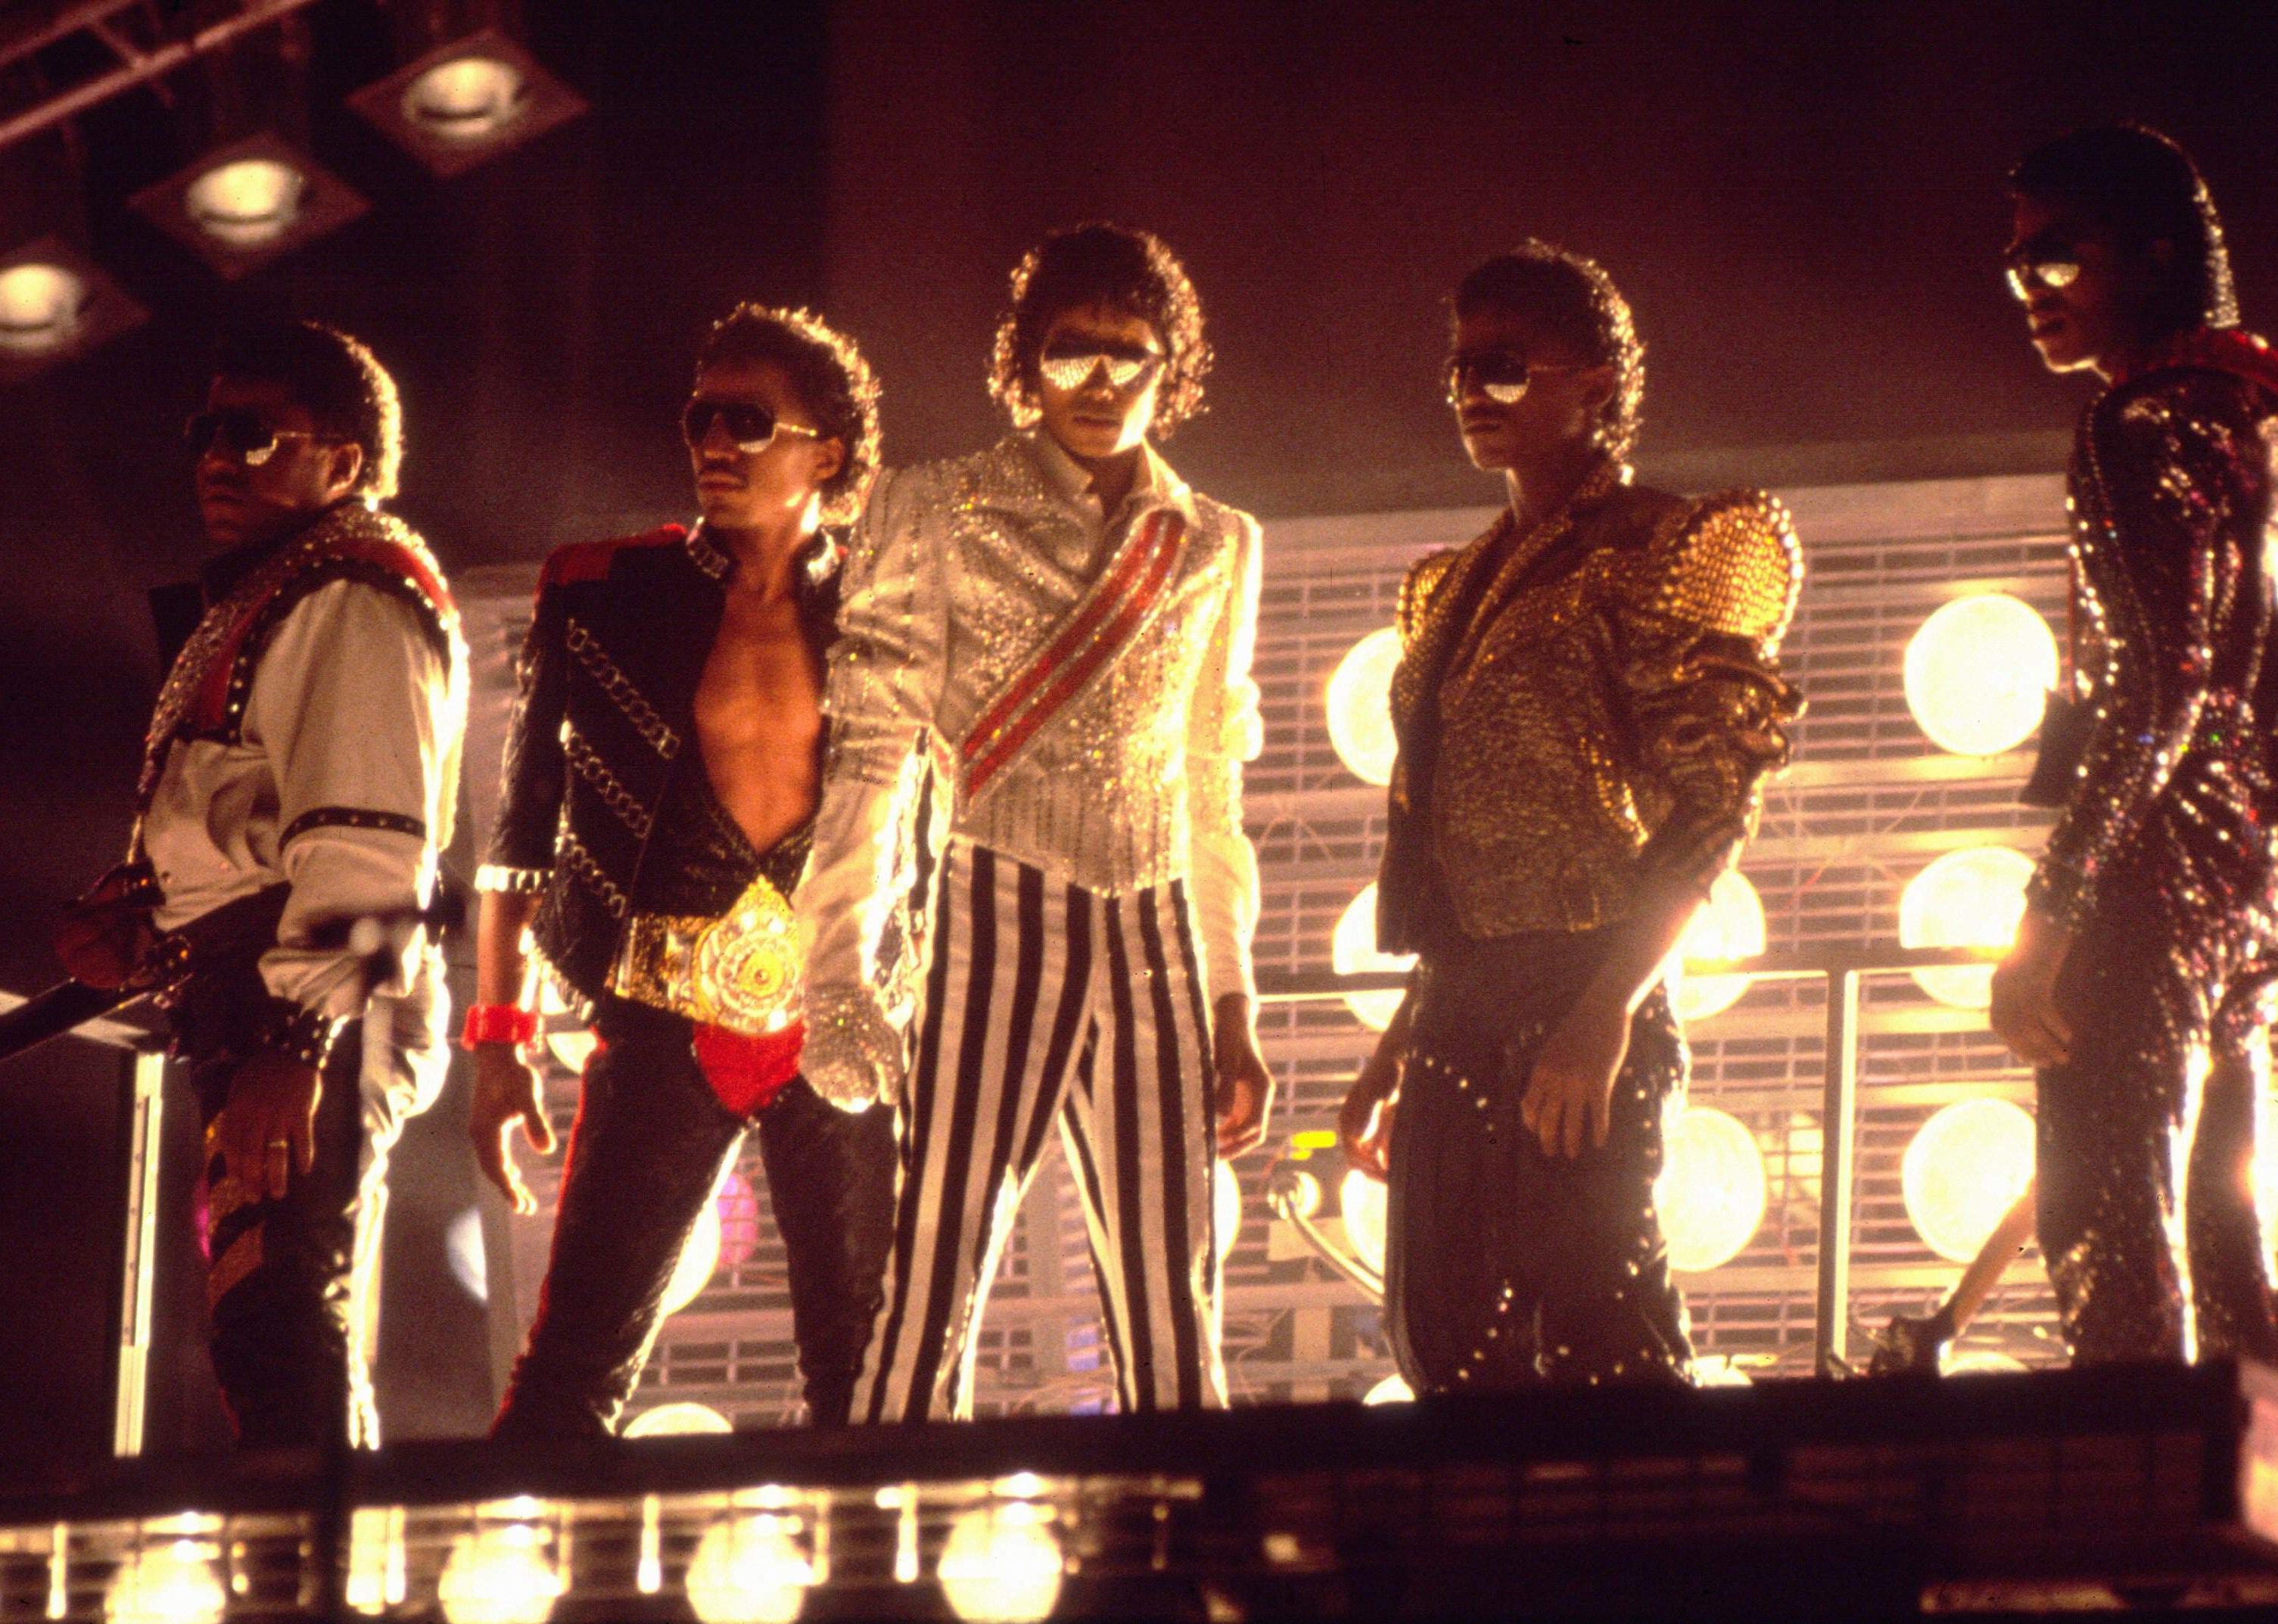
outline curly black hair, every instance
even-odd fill
[[[1629,457],[1640,433],[1645,377],[1645,347],[1638,335],[1631,309],[1603,267],[1586,255],[1531,238],[1510,251],[1485,262],[1464,277],[1451,300],[1456,317],[1486,309],[1502,310],[1539,324],[1574,349],[1588,364],[1613,367],[1617,385],[1607,406],[1600,438],[1607,451],[1619,460]]]
[[[2240,319],[2222,228],[2206,185],[2189,155],[2171,138],[2139,125],[2123,124],[2077,131],[2037,146],[2022,158],[2008,178],[2012,194],[2077,210],[2107,231],[2123,253],[2140,255],[2156,240],[2170,241],[2174,251],[2143,315],[2155,338],[2204,325],[2235,328]]]
[[[698,351],[697,377],[717,363],[766,361],[780,367],[826,437],[837,438],[844,448],[843,465],[821,487],[825,523],[850,523],[859,514],[879,465],[881,441],[878,380],[852,339],[808,310],[745,302],[714,324]]]
[[[1200,300],[1180,260],[1161,239],[1143,230],[1097,221],[1054,233],[1021,261],[1011,277],[1011,303],[996,330],[990,373],[990,392],[1021,428],[1037,421],[1038,355],[1051,324],[1066,311],[1097,305],[1134,315],[1152,325],[1167,352],[1151,428],[1160,439],[1204,410],[1204,382],[1214,358],[1204,334]]]
[[[316,321],[253,322],[228,330],[220,342],[213,368],[216,377],[280,384],[324,432],[357,444],[364,454],[354,492],[374,504],[397,494],[402,455],[402,416],[399,392],[393,377],[365,345],[343,332]]]

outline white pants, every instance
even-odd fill
[[[1182,881],[1112,898],[1048,879],[1039,871],[958,838],[947,843],[937,880],[929,965],[914,1066],[900,1113],[897,1227],[887,1298],[869,1348],[854,1415],[872,1422],[970,1415],[977,1323],[1050,1124],[1057,1118],[1081,1198],[1123,1410],[1225,1405],[1213,1223],[1214,1082],[1198,954]]]

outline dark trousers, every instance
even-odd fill
[[[2267,1031],[2273,966],[2243,943],[2181,924],[2153,888],[2107,885],[2094,916],[2079,930],[2059,982],[2059,1001],[2073,1024],[2072,1060],[2037,1072],[2037,1227],[2068,1342],[2078,1363],[2184,1357],[2184,1292],[2173,1243],[2184,1242],[2198,1354],[2278,1360],[2278,1330],[2270,1302],[2270,1273],[2251,1172],[2268,1087]]]
[[[1651,1189],[1663,1167],[1663,1109],[1682,1091],[1688,1060],[1664,991],[1656,987],[1632,1018],[1628,1054],[1614,1086],[1608,1140],[1572,1159],[1547,1154],[1519,1117],[1533,1055],[1594,972],[1601,945],[1594,934],[1517,936],[1425,958],[1391,1147],[1386,1320],[1401,1372],[1418,1394],[1620,1381],[1685,1381],[1692,1353]]]
[[[661,1323],[661,1299],[688,1238],[749,1125],[719,1104],[692,1052],[690,1023],[678,1017],[613,998],[603,1003],[596,1024],[603,1043],[587,1066],[570,1140],[541,1304],[492,1435],[499,1438],[610,1436],[649,1356]],[[843,1112],[795,1079],[756,1117],[773,1212],[785,1244],[799,1361],[810,1421],[822,1427],[845,1424],[883,1286],[894,1206],[895,1146],[891,1111]]]

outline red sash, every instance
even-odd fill
[[[1129,642],[1159,601],[1177,560],[1185,526],[1177,513],[1159,508],[1144,521],[1095,590],[1032,663],[988,707],[966,736],[959,751],[967,798],[975,795]]]

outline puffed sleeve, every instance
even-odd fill
[[[259,965],[271,995],[334,1022],[358,1015],[372,990],[401,991],[409,971],[401,962],[376,971],[346,926],[375,916],[404,919],[426,905],[436,884],[439,839],[446,838],[456,794],[456,764],[467,701],[463,661],[445,652],[411,603],[361,582],[343,581],[319,586],[286,616],[258,664],[248,701],[245,736],[263,747],[273,771],[280,829],[279,862],[291,888],[274,946]],[[415,932],[396,937],[406,957],[423,939]]]
[[[484,861],[477,872],[477,888],[487,891],[535,891],[542,889],[554,865],[559,813],[565,793],[562,726],[567,713],[568,666],[562,595],[554,579],[553,559],[540,578],[532,620],[516,663],[518,690],[504,749],[500,809]]]
[[[1257,522],[1246,514],[1234,514],[1234,559],[1227,599],[1212,631],[1189,713],[1187,759],[1194,903],[1211,1000],[1235,993],[1256,998],[1250,946],[1259,914],[1259,880],[1256,854],[1243,827],[1242,783],[1244,764],[1257,758],[1264,741],[1258,688],[1251,675],[1262,577],[1262,537]]]
[[[2090,911],[2103,870],[2137,833],[2172,775],[2209,693],[2212,623],[2220,593],[2244,569],[2231,530],[2243,480],[2251,477],[2244,454],[2264,455],[2235,382],[2214,375],[2182,373],[2121,400],[2107,399],[2088,423],[2091,461],[2111,522],[2107,545],[2117,568],[2097,569],[2091,583],[2104,611],[2105,678],[2097,691],[2098,718],[2082,759],[2075,786],[2027,889],[2028,906],[2068,923]]]
[[[1801,712],[1800,698],[1777,668],[1777,653],[1801,586],[1802,555],[1785,508],[1762,492],[1731,492],[1692,503],[1660,526],[1623,605],[1617,630],[1617,657],[1633,747],[1656,805],[1640,866],[1640,885],[1705,895],[1753,831],[1760,811],[1762,780],[1789,758],[1788,723]]]
[[[832,731],[813,853],[795,901],[806,964],[805,1075],[818,1093],[845,1109],[859,1109],[897,1093],[905,1063],[903,1035],[914,988],[907,901],[915,870],[918,816],[930,735],[943,681],[947,599],[941,573],[947,538],[936,531],[946,515],[926,473],[881,476],[851,539],[823,703]]]

